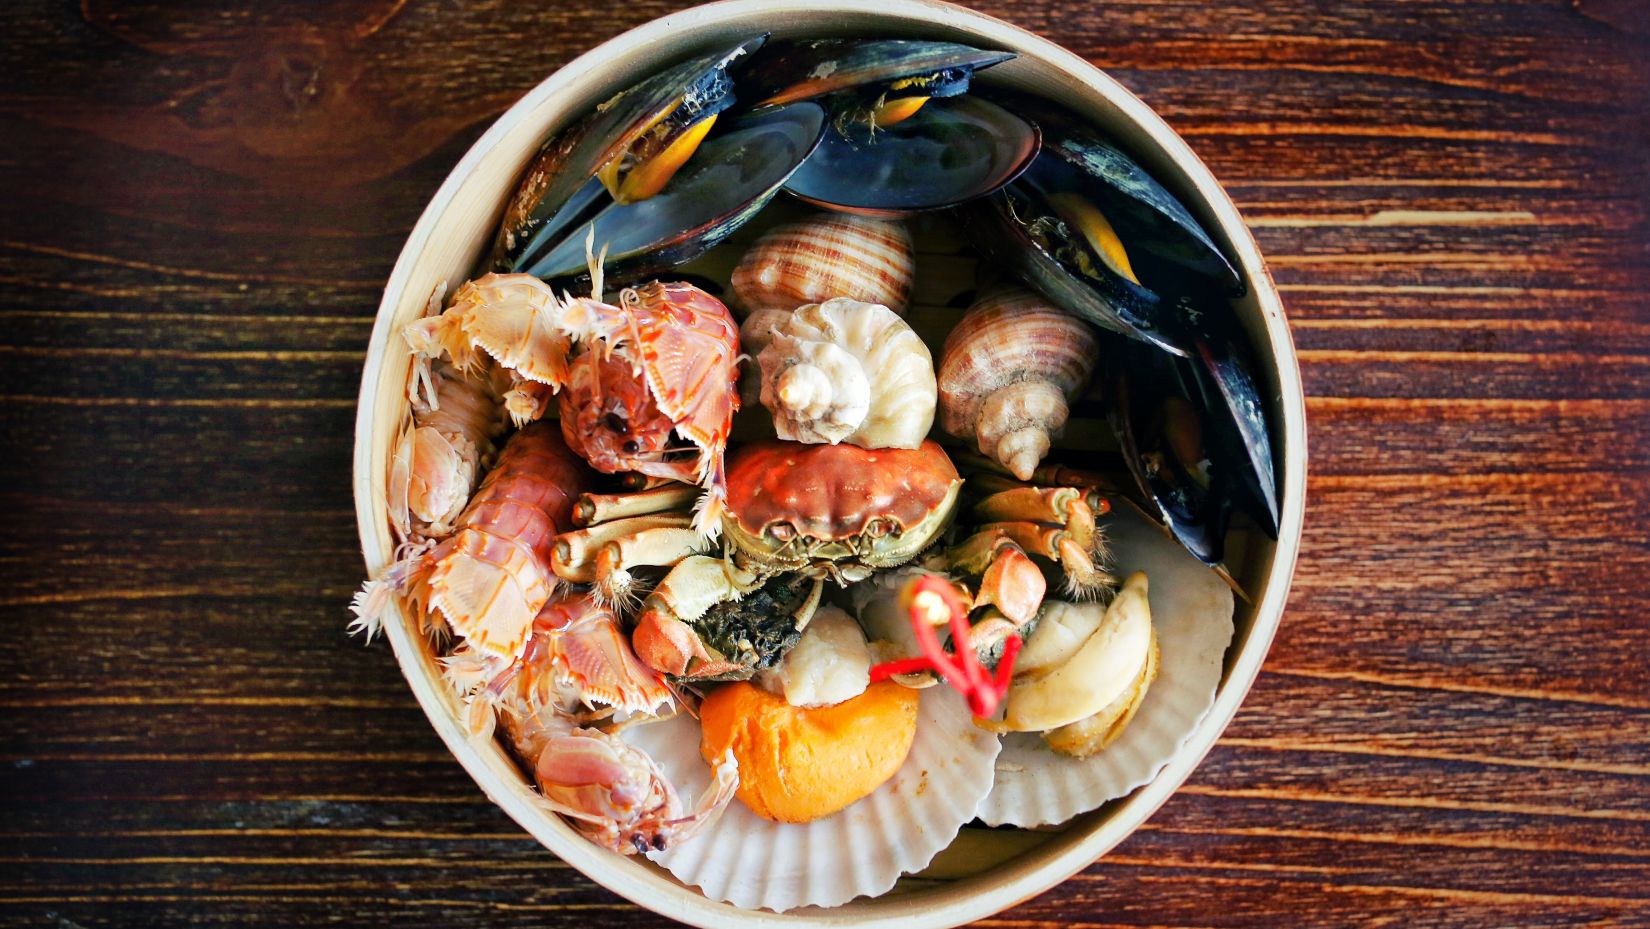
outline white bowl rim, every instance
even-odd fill
[[[1298,363],[1280,299],[1255,242],[1234,205],[1204,164],[1151,108],[1095,66],[1048,39],[979,12],[937,0],[831,0],[829,10],[970,32],[981,41],[1048,63],[1120,111],[1181,170],[1214,215],[1254,290],[1280,390],[1283,459],[1280,532],[1247,640],[1238,651],[1216,701],[1183,748],[1153,780],[1126,799],[1087,836],[1057,854],[1011,861],[976,879],[982,886],[958,894],[929,891],[858,901],[830,910],[805,909],[782,914],[744,910],[711,900],[650,867],[621,867],[633,863],[598,848],[519,794],[493,789],[491,770],[437,695],[412,673],[418,649],[404,623],[386,623],[386,632],[401,668],[434,728],[488,797],[554,853],[599,884],[659,914],[706,929],[816,925],[930,929],[955,926],[992,915],[1050,889],[1101,857],[1129,835],[1182,785],[1228,725],[1257,676],[1282,615],[1299,550],[1306,494],[1306,416]],[[454,167],[417,221],[389,277],[369,342],[368,359],[380,358],[391,335],[391,320],[419,259],[466,178],[501,140],[514,121],[616,60],[626,60],[647,47],[692,32],[789,11],[818,13],[823,5],[785,0],[723,0],[665,15],[608,40],[558,69],[499,117]],[[378,371],[370,363],[364,372],[357,415],[353,482],[359,531],[367,564],[374,575],[392,560],[384,521],[370,497],[373,483],[372,414],[378,401]]]

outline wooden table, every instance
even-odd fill
[[[345,638],[346,603],[361,578],[348,474],[358,372],[382,282],[419,210],[466,147],[516,97],[583,49],[680,4],[341,1],[288,12],[244,1],[202,5],[89,1],[6,5],[0,16],[1,216],[4,569],[0,639],[0,924],[32,927],[622,925],[660,923],[561,864],[487,802],[430,731],[387,650]],[[1173,926],[1650,926],[1650,290],[1650,14],[1639,0],[1263,3],[1150,0],[993,3],[984,9],[1069,44],[1154,105],[1221,177],[1256,232],[1285,295],[1310,396],[1312,474],[1307,536],[1290,608],[1263,675],[1228,734],[1184,788],[1140,832],[1080,876],[993,923]]]

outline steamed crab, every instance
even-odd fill
[[[944,450],[929,440],[916,449],[863,449],[848,445],[809,445],[769,440],[741,447],[729,457],[729,498],[723,517],[723,557],[697,555],[682,558],[645,601],[633,639],[638,656],[652,667],[672,676],[694,678],[745,676],[778,660],[811,617],[826,578],[845,585],[914,559],[940,535],[953,516],[962,480]]]

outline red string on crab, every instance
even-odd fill
[[[922,655],[877,665],[870,670],[870,681],[877,682],[897,675],[932,671],[965,698],[972,713],[980,717],[992,717],[1008,690],[1015,659],[1022,645],[1022,638],[1013,634],[1004,641],[1003,653],[994,674],[981,664],[972,646],[967,608],[952,585],[938,576],[923,576],[914,580],[905,592],[911,624]],[[949,621],[955,653],[947,653],[934,630],[939,621]]]

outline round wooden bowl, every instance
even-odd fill
[[[1214,705],[1181,750],[1150,783],[1055,832],[988,831],[941,854],[944,864],[921,879],[904,879],[889,894],[828,909],[806,908],[781,914],[743,910],[707,899],[640,857],[621,857],[598,847],[531,803],[532,788],[499,743],[470,743],[460,721],[460,706],[444,682],[428,644],[400,614],[387,624],[388,637],[411,688],[443,740],[488,796],[554,853],[598,883],[653,911],[691,924],[719,929],[764,926],[880,926],[916,929],[956,926],[997,912],[1046,890],[1086,866],[1122,841],[1184,781],[1230,721],[1258,672],[1282,614],[1299,544],[1306,488],[1305,407],[1296,358],[1277,292],[1237,210],[1205,166],[1154,112],[1104,73],[1052,42],[966,8],[928,0],[838,0],[815,7],[783,0],[728,0],[668,15],[608,41],[553,74],[498,119],[456,166],[420,218],[389,278],[366,358],[356,429],[354,493],[365,562],[374,577],[390,562],[393,549],[386,512],[386,478],[391,445],[406,408],[409,355],[398,331],[421,314],[434,285],[444,281],[450,290],[473,275],[487,250],[518,174],[545,138],[615,92],[673,60],[723,47],[762,31],[784,36],[855,35],[941,39],[1015,51],[1020,57],[989,72],[987,82],[1008,84],[1053,98],[1088,118],[1115,138],[1178,195],[1238,261],[1250,290],[1236,307],[1257,351],[1262,392],[1281,440],[1282,521],[1279,542],[1250,538],[1232,569],[1254,602],[1239,604],[1234,638]]]

